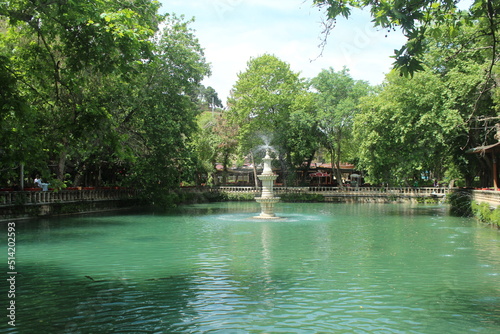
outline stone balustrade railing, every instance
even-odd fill
[[[337,187],[274,187],[274,193],[278,195],[280,194],[295,193],[307,193],[322,194],[326,196],[331,195],[341,196],[345,195],[360,196],[366,196],[383,195],[381,196],[395,195],[413,197],[421,197],[434,196],[441,197],[449,193],[453,189],[442,187],[345,187],[341,188]],[[219,191],[242,193],[253,193],[258,194],[261,190],[254,187],[228,186],[223,186],[215,188]]]
[[[137,198],[139,191],[132,189],[111,189],[97,188],[93,189],[52,191],[0,191],[0,206],[10,206],[22,204],[39,204],[62,203],[89,201],[99,201],[120,200]],[[453,191],[453,188],[439,187],[346,187],[342,188],[334,187],[274,187],[274,191],[277,196],[281,194],[306,193],[321,194],[327,197],[367,197],[371,196],[376,197],[392,196],[413,198],[418,197],[443,197]],[[486,190],[472,190],[472,199],[478,202],[484,202],[488,203],[493,207],[500,206],[500,191]],[[222,186],[213,188],[205,188],[204,191],[221,191],[226,192],[260,194],[261,190],[254,187],[230,186]],[[185,189],[185,191],[198,191],[201,189],[195,188]]]
[[[0,191],[0,206],[10,206],[18,204],[46,204],[64,202],[99,201],[118,200],[137,198],[137,191],[132,189],[97,189],[85,190],[75,190],[47,191]]]
[[[400,198],[404,197],[408,198],[429,197],[443,197],[459,188],[435,187],[346,187],[342,188],[334,187],[275,187],[274,191],[276,195],[294,193],[308,193],[321,194],[327,197],[383,197],[396,196]],[[500,191],[488,190],[470,190],[471,199],[480,203],[487,203],[492,207],[500,207]],[[224,186],[225,187],[211,188],[216,191],[260,194],[261,190],[254,187]]]
[[[500,206],[500,191],[488,190],[473,190],[472,193],[472,199],[477,202],[482,203],[487,203],[492,207],[496,207]]]

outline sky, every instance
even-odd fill
[[[211,64],[212,75],[201,82],[206,86],[212,86],[217,92],[224,104],[238,78],[238,73],[244,72],[250,59],[266,54],[271,54],[290,64],[291,70],[299,73],[304,78],[314,78],[324,69],[332,68],[338,72],[345,66],[349,69],[352,77],[357,80],[365,80],[374,85],[382,83],[392,66],[394,50],[401,47],[406,40],[399,31],[389,31],[374,28],[369,13],[361,11],[354,11],[348,20],[340,18],[329,36],[325,49],[321,52],[322,29],[323,11],[311,6],[313,0],[159,0],[162,4],[160,12],[184,15],[186,19],[195,19],[191,26],[205,51],[206,60]]]

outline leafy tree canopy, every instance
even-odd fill
[[[247,69],[238,75],[238,81],[234,84],[232,96],[229,100],[231,120],[240,127],[240,143],[246,143],[245,150],[251,150],[257,143],[250,138],[255,138],[256,133],[275,133],[286,126],[295,97],[305,86],[299,75],[291,70],[289,64],[272,55],[266,54],[259,57],[250,59],[247,64]],[[257,144],[262,145],[262,142]]]
[[[88,1],[58,0],[51,1],[39,0],[31,1],[15,0],[0,4],[0,67],[2,108],[0,112],[0,139],[11,138],[0,143],[0,170],[9,169],[24,161],[31,178],[36,171],[46,178],[56,177],[61,181],[76,185],[112,183],[124,184],[120,177],[127,176],[134,186],[153,191],[178,186],[183,178],[192,178],[192,173],[188,169],[195,165],[191,137],[197,131],[196,116],[199,111],[195,102],[201,81],[210,71],[201,47],[187,21],[174,15],[158,15],[159,2],[150,0]],[[160,21],[164,30],[159,31]]]
[[[223,108],[223,104],[218,95],[218,94],[214,88],[210,86],[206,87],[204,85],[200,85],[198,94],[197,98],[199,102],[200,104],[201,102],[200,108],[208,110],[213,110],[216,108]]]
[[[484,39],[491,48],[490,62],[492,67],[496,62],[498,54],[498,44],[499,38],[498,31],[500,2],[492,0],[474,0],[469,10],[460,10],[458,6],[461,1],[451,0],[313,0],[313,4],[321,8],[325,8],[329,22],[327,32],[334,26],[335,20],[338,16],[349,17],[353,8],[369,8],[375,26],[390,30],[400,28],[407,39],[407,43],[398,50],[395,50],[395,66],[405,76],[412,76],[415,72],[423,69],[421,56],[426,48],[424,41],[427,33],[436,36],[440,35],[457,36],[461,27],[475,25],[480,26],[480,33],[470,37]]]
[[[310,159],[317,147],[315,143],[315,110],[312,95],[307,91],[308,85],[299,75],[291,70],[289,64],[272,55],[266,54],[259,57],[250,59],[247,64],[247,69],[238,75],[238,80],[234,86],[232,95],[228,102],[228,119],[239,128],[239,142],[242,153],[247,154],[259,146],[264,144],[263,138],[267,139],[277,152],[278,157],[284,176],[284,183],[288,182],[287,177],[293,178],[293,173],[289,173],[296,165],[300,165],[304,161]]]
[[[311,80],[312,86],[317,92],[315,95],[317,112],[317,116],[318,137],[323,147],[327,149],[330,155],[333,168],[339,167],[341,162],[345,162],[348,150],[352,142],[352,129],[355,115],[359,112],[359,102],[362,97],[368,95],[370,91],[370,87],[367,82],[359,80],[355,80],[351,77],[347,68],[343,68],[340,72],[336,72],[332,67],[327,70],[322,70],[316,77]],[[337,176],[337,180],[341,180],[340,168],[336,168]]]
[[[476,40],[472,44],[469,37],[478,33],[479,26],[462,26],[457,36],[452,37],[443,34],[436,37],[430,34],[426,35],[425,43],[428,47],[422,57],[425,70],[416,73],[411,81],[392,73],[386,77],[386,81],[378,93],[364,101],[361,113],[356,117],[355,130],[357,141],[361,146],[359,152],[361,166],[368,170],[373,182],[390,182],[409,183],[413,179],[419,179],[423,172],[441,180],[445,176],[451,180],[457,178],[466,179],[468,185],[472,185],[472,181],[476,175],[490,176],[491,162],[487,156],[469,155],[464,152],[470,148],[491,143],[494,139],[494,122],[498,122],[497,111],[494,100],[496,83],[494,78],[486,74],[490,66],[488,55],[490,49],[484,47],[484,40]]]

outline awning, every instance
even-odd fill
[[[315,173],[310,174],[311,177],[328,177],[331,175],[327,173],[317,172]]]

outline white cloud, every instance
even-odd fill
[[[392,32],[385,38],[386,32],[373,29],[369,13],[355,11],[349,20],[339,19],[330,37],[321,57],[312,62],[321,52],[319,48],[321,29],[321,13],[310,5],[313,1],[295,0],[210,0],[164,1],[163,11],[184,14],[188,18],[195,17],[197,21],[191,26],[195,29],[201,45],[205,50],[206,58],[212,65],[212,76],[204,81],[205,86],[212,86],[224,102],[236,80],[238,73],[245,70],[247,61],[252,57],[256,57],[265,53],[273,54],[282,60],[289,63],[293,71],[300,72],[303,77],[310,78],[315,76],[323,69],[331,67],[338,71],[344,66],[348,66],[354,79],[366,80],[374,84],[381,83],[385,75],[391,68],[393,49],[400,47],[405,42],[400,33]]]

